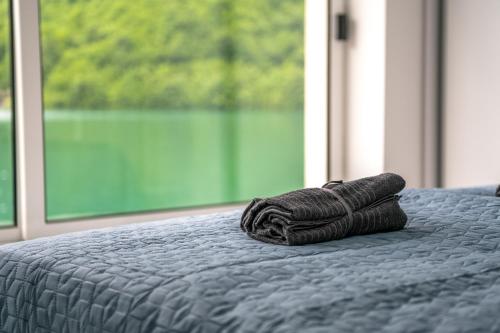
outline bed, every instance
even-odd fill
[[[494,187],[456,190],[405,190],[400,201],[409,218],[409,225],[402,231],[353,237],[319,244],[294,247],[272,245],[249,239],[239,228],[239,211],[125,226],[63,235],[0,246],[0,331],[5,332],[341,332],[345,331],[364,332],[413,332],[500,331],[500,198],[494,197]]]

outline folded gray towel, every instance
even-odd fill
[[[400,230],[406,225],[407,217],[399,205],[397,193],[405,187],[405,180],[397,174],[386,173],[378,176],[370,177],[348,182],[331,182],[326,184],[321,188],[310,188],[294,191],[266,199],[254,199],[245,210],[241,219],[241,227],[251,238],[270,243],[286,245],[300,245],[334,240],[353,235],[358,235],[386,231]]]

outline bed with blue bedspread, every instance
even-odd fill
[[[466,190],[406,190],[399,201],[409,218],[409,225],[401,231],[353,237],[314,245],[290,247],[267,244],[248,238],[239,228],[240,211],[141,224],[70,234],[0,246],[0,331],[5,332],[348,332],[415,332],[500,331],[500,198],[496,198],[492,187]]]

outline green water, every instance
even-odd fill
[[[303,114],[298,111],[237,111],[233,112],[215,111],[56,111],[50,110],[45,113],[46,175],[47,214],[49,220],[186,207],[244,201],[257,196],[267,196],[298,188],[303,186]],[[0,194],[6,212],[0,211],[2,221],[12,221],[12,195],[9,196],[5,186]],[[2,153],[2,165],[8,175],[9,157]],[[0,133],[9,132],[9,122],[3,120],[0,124]],[[2,152],[6,151],[6,139],[1,136]]]
[[[11,120],[10,111],[0,109],[0,226],[7,226],[13,224],[13,212],[14,204],[13,200],[14,196],[13,191],[13,182],[12,143]]]

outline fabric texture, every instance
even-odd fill
[[[449,192],[453,192],[465,194],[478,195],[491,196],[495,196],[495,193],[497,189],[497,185],[488,185],[490,186],[474,187],[452,188],[447,188],[446,191]]]
[[[0,246],[0,332],[19,333],[72,332],[177,332],[297,332],[316,333],[339,332],[500,332],[500,201],[495,196],[493,187],[488,196],[445,190],[406,190],[401,193],[400,205],[408,216],[408,226],[399,231],[350,237],[341,240],[294,247],[274,245],[249,239],[239,228],[241,211],[175,219],[69,234]]]
[[[322,188],[310,188],[294,191],[266,199],[254,199],[244,211],[241,221],[241,229],[247,233],[251,238],[274,244],[289,245],[302,245],[340,239],[349,236],[374,233],[378,232],[399,230],[404,227],[407,220],[405,213],[400,208],[396,194],[405,187],[405,180],[397,174],[387,173],[344,183],[338,181],[325,184]]]

